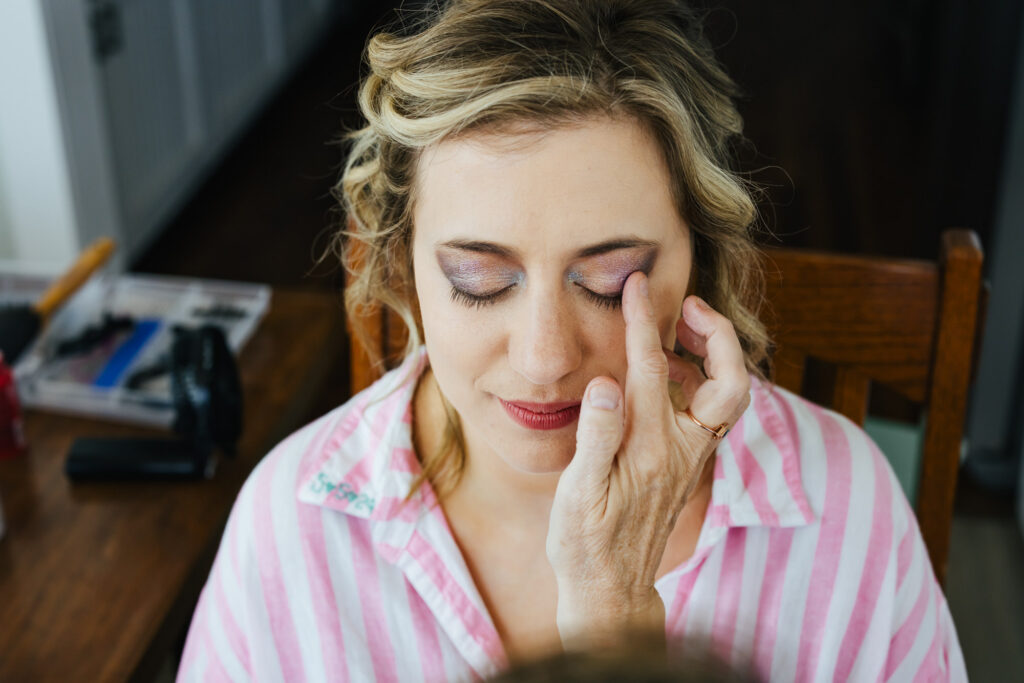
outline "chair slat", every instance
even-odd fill
[[[835,375],[835,382],[832,399],[832,408],[862,427],[867,413],[869,382],[867,377],[856,370],[845,367],[837,367]]]
[[[803,381],[806,363],[806,354],[792,347],[780,347],[774,356],[775,383],[784,388],[797,394],[801,393],[803,386]]]
[[[948,555],[954,498],[960,461],[960,446],[963,433],[975,330],[978,324],[978,308],[983,256],[977,235],[968,231],[948,231],[943,237],[941,260],[943,267],[942,297],[935,345],[932,380],[928,397],[928,414],[922,450],[922,466],[916,510],[922,534],[929,552],[933,567],[940,582],[944,579]]]

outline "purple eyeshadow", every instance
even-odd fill
[[[441,249],[436,252],[437,261],[444,275],[455,289],[477,296],[482,296],[502,291],[525,281],[525,274],[522,269],[509,264],[506,258],[494,254],[464,251],[459,249]],[[620,295],[625,282],[631,273],[639,271],[649,275],[658,254],[657,247],[636,247],[619,249],[582,258],[567,274],[568,280],[598,295],[614,297]]]
[[[451,284],[458,289],[479,295],[498,291],[522,282],[525,276],[521,270],[498,264],[501,260],[492,256],[478,256],[468,257],[437,252],[438,263],[442,271]]]
[[[620,294],[630,274],[639,271],[649,275],[657,255],[657,250],[652,248],[642,250],[634,249],[618,250],[592,257],[575,267],[568,275],[570,281],[601,295],[612,296]]]

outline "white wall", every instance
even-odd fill
[[[13,246],[11,234],[13,227],[7,207],[8,203],[5,192],[6,185],[3,176],[3,172],[2,163],[0,163],[0,260],[11,259],[13,256]],[[0,147],[0,158],[3,158],[3,149]]]
[[[79,249],[70,181],[53,74],[40,4],[37,0],[3,0],[0,4],[0,185],[0,226],[5,234],[0,240],[0,255],[5,251],[16,260],[43,263],[67,263]]]

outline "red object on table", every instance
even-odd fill
[[[17,393],[13,374],[9,366],[4,362],[2,353],[0,353],[0,459],[11,458],[23,453],[26,448],[26,443],[21,408]]]

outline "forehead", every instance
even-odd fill
[[[418,161],[413,216],[417,249],[456,239],[496,242],[526,253],[562,254],[576,251],[579,247],[625,235],[665,243],[681,237],[686,229],[672,198],[669,175],[659,148],[642,127],[632,119],[594,118],[541,131],[535,128],[496,132],[476,132],[426,148]]]

